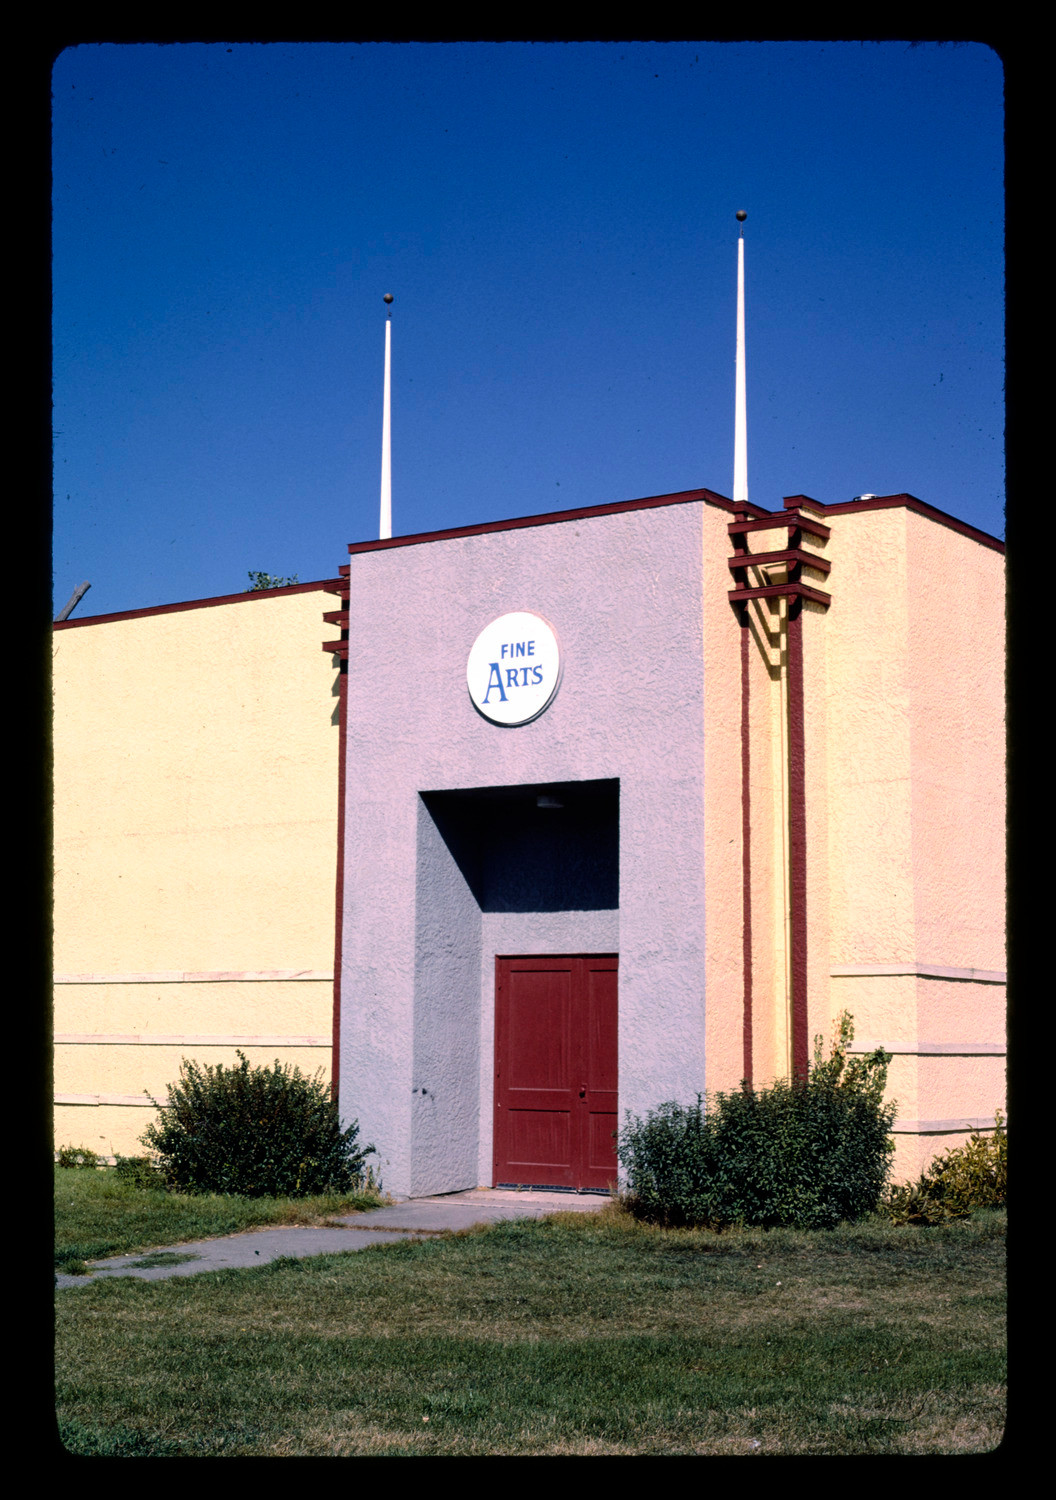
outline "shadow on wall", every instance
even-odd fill
[[[422,793],[422,799],[448,849],[483,912],[535,912],[619,909],[619,780],[602,780]]]

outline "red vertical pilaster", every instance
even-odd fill
[[[338,752],[337,845],[336,858],[333,993],[331,1056],[331,1095],[336,1100],[339,1096],[341,1021],[341,970],[344,896],[343,887],[344,863],[347,725],[348,700],[347,689],[348,626],[349,569],[348,564],[339,570],[345,581],[331,592],[339,593],[344,608],[323,615],[325,620],[340,627],[340,639],[323,642],[323,649],[337,655],[339,671],[338,684]]]
[[[743,1077],[751,1085],[753,1075],[753,1006],[751,868],[751,807],[750,784],[751,762],[750,705],[749,671],[750,667],[750,629],[748,613],[750,607],[746,602],[739,609],[741,672],[741,786],[742,830],[742,964],[743,986],[742,1038],[743,1050]]]
[[[792,1068],[794,1076],[806,1076],[809,1061],[807,1000],[807,867],[804,694],[802,600],[794,598],[789,600],[788,631],[789,843]]]
[[[347,660],[342,658],[339,665],[339,751],[337,834],[335,938],[333,982],[331,1093],[335,1101],[339,1096],[342,940],[343,918],[343,876],[345,833],[345,772],[347,729]]]
[[[832,598],[827,592],[801,579],[804,564],[825,578],[831,569],[827,558],[803,551],[803,535],[824,543],[831,531],[817,517],[825,508],[803,495],[786,498],[784,516],[749,511],[747,506],[734,507],[735,520],[727,527],[735,550],[727,562],[737,586],[728,592],[731,603],[738,609],[742,633],[742,835],[744,842],[744,1011],[743,1032],[746,1054],[751,1041],[750,814],[750,728],[748,718],[749,600],[787,598],[788,604],[786,639],[787,658],[789,899],[791,993],[789,997],[792,1075],[805,1076],[809,1065],[807,990],[807,863],[803,603],[807,599],[827,610]],[[751,555],[748,534],[787,524],[787,548]],[[769,569],[783,564],[788,569],[786,580],[750,585],[749,567]]]

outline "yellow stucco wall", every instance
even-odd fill
[[[828,656],[824,711],[827,724],[829,783],[827,859],[830,895],[829,967],[879,965],[914,959],[912,873],[912,772],[910,735],[908,605],[904,508],[842,514],[832,518],[832,602],[827,620]],[[916,1039],[915,987],[912,978],[839,977],[831,983],[832,1009],[853,1014],[856,1039],[891,1045]],[[897,1100],[899,1120],[916,1119],[916,1058],[899,1054],[889,1068],[887,1098]],[[924,1145],[918,1136],[899,1133],[893,1174],[900,1180],[912,1174]]]
[[[828,834],[832,956],[835,963],[893,962],[914,957],[912,837],[912,773],[910,728],[908,607],[904,508],[834,516],[830,546],[832,603],[826,619],[828,658],[825,711],[827,721],[829,804]]]
[[[1004,754],[1004,611],[1003,560],[998,554],[908,511],[906,516],[909,676],[912,711],[914,918],[918,956],[931,963],[991,970],[1005,967]]]
[[[122,1154],[138,1152],[137,1137],[153,1113],[149,1106],[67,1101],[160,1094],[185,1054],[201,1062],[233,1061],[239,1038],[252,1062],[281,1058],[311,1072],[330,1061],[338,771],[335,663],[320,647],[328,629],[321,614],[338,602],[316,586],[294,592],[249,594],[242,600],[58,629],[54,636],[55,926],[56,1140]],[[308,978],[180,980],[172,975],[310,974]],[[96,983],[62,982],[91,975]]]
[[[913,1177],[936,1152],[966,1141],[966,1121],[991,1120],[1004,1099],[1004,925],[1003,556],[970,536],[902,506],[819,514],[832,531],[828,543],[805,537],[802,545],[831,561],[831,575],[804,571],[804,580],[832,594],[829,609],[807,600],[802,607],[807,892],[807,1036],[828,1038],[840,1010],[853,1013],[857,1044],[892,1048],[888,1097],[897,1101],[895,1178]],[[749,605],[753,1079],[760,1086],[789,1070],[787,608],[785,601],[758,600]],[[741,901],[739,641],[718,609],[729,585],[714,562],[732,549],[719,536],[729,517],[720,511],[705,532],[707,727],[709,881],[716,860],[718,891],[708,891],[709,946],[722,944],[722,957],[708,960],[708,1088],[735,1087],[742,1070]],[[750,533],[753,554],[786,548],[785,528]],[[781,565],[750,570],[755,587],[782,580]]]
[[[832,602],[827,621],[828,855],[833,969],[905,968],[904,974],[841,973],[830,981],[830,1010],[851,1010],[858,1040],[913,1049],[896,1055],[889,1073],[889,1097],[897,1099],[899,1122],[920,1127],[898,1131],[895,1176],[913,1177],[934,1153],[966,1141],[964,1129],[936,1130],[939,1121],[991,1118],[1004,1103],[1004,1059],[991,1051],[1005,1036],[1003,984],[925,973],[921,969],[1004,972],[1004,590],[1003,555],[927,516],[896,507],[838,514],[831,518]],[[965,1055],[928,1053],[938,1045],[962,1044]]]

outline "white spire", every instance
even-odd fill
[[[732,498],[735,503],[748,502],[745,347],[744,276],[744,254],[743,223],[748,214],[741,209],[736,216],[742,226],[738,242],[738,277],[737,300],[735,436],[733,493]]]
[[[382,450],[379,539],[390,539],[392,534],[391,493],[391,305],[393,298],[391,294],[385,294],[384,300],[389,307],[386,322],[384,380]]]

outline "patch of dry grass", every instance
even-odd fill
[[[646,1228],[607,1212],[507,1224],[437,1240],[379,1245],[362,1252],[157,1282],[110,1280],[59,1295],[58,1397],[66,1445],[79,1452],[314,1455],[981,1452],[998,1445],[1004,1424],[1003,1214],[927,1230],[870,1225],[819,1234],[745,1232],[720,1236]]]

